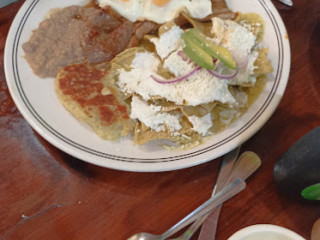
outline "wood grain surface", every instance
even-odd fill
[[[0,191],[0,239],[67,239],[94,239],[123,240],[135,233],[143,231],[154,233],[161,233],[209,198],[217,175],[220,159],[187,169],[161,173],[137,173],[117,171],[94,166],[73,158],[54,147],[35,132],[20,114],[9,94],[4,73],[3,58],[6,37],[12,20],[24,1],[20,1],[0,9]],[[307,239],[310,239],[312,225],[320,216],[320,203],[300,203],[287,198],[278,192],[272,177],[273,167],[278,158],[299,138],[307,132],[320,124],[320,0],[294,0],[294,7],[289,7],[274,1],[286,25],[291,44],[292,58],[290,78],[283,98],[278,108],[262,129],[243,145],[242,151],[249,150],[256,152],[262,159],[262,167],[250,178],[246,189],[223,206],[217,232],[217,240],[225,240],[239,229],[254,224],[267,223],[279,225],[293,230]]]

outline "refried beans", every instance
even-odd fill
[[[78,6],[71,6],[53,11],[50,17],[41,22],[38,28],[32,32],[30,40],[22,45],[25,52],[25,57],[35,74],[42,78],[47,77],[55,77],[60,67],[66,66],[73,63],[98,63],[111,60],[119,53],[126,49],[127,47],[131,47],[138,42],[137,35],[135,31],[142,28],[143,32],[146,33],[156,29],[157,25],[150,22],[135,24],[121,17],[117,14],[108,10]]]

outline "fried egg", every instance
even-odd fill
[[[110,6],[122,16],[133,22],[138,21],[148,20],[153,21],[160,24],[167,22],[173,19],[178,16],[180,12],[184,11],[189,13],[191,17],[196,18],[203,18],[207,16],[212,13],[211,0],[99,0],[99,6],[103,8]]]
[[[100,8],[104,8],[108,6],[109,6],[119,13],[122,16],[133,22],[137,20],[143,13],[143,7],[145,0],[98,0]]]

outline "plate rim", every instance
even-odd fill
[[[284,42],[281,31],[287,32],[283,22],[278,12],[270,0],[258,0],[265,9],[274,26],[276,33],[278,43],[283,46],[281,48],[278,44],[280,61],[277,63],[283,66],[278,67],[273,86],[265,102],[248,122],[239,130],[217,143],[190,153],[156,159],[154,158],[149,159],[143,158],[131,158],[111,155],[107,153],[103,153],[95,150],[89,151],[79,144],[77,148],[81,153],[64,146],[60,141],[66,142],[73,147],[74,142],[66,137],[63,140],[50,131],[55,131],[57,134],[62,135],[57,130],[53,129],[49,126],[45,127],[42,122],[41,116],[34,116],[38,113],[25,103],[20,102],[24,100],[22,95],[16,95],[16,91],[20,91],[15,74],[15,67],[14,58],[17,58],[17,51],[14,47],[15,42],[18,49],[17,37],[21,23],[25,24],[23,21],[28,12],[28,17],[31,13],[30,8],[38,3],[40,0],[34,0],[31,2],[25,2],[16,16],[10,28],[7,38],[4,54],[4,65],[7,84],[11,95],[17,107],[23,116],[36,132],[56,147],[65,152],[81,160],[100,166],[120,170],[142,172],[153,172],[175,170],[194,166],[212,160],[212,158],[207,158],[191,161],[189,160],[195,158],[199,155],[205,154],[219,147],[241,135],[245,134],[244,138],[237,142],[231,142],[229,150],[222,151],[214,156],[214,160],[246,141],[262,127],[272,115],[280,102],[286,87],[288,81],[291,62],[291,56],[289,40]],[[12,68],[10,62],[6,56],[10,56],[10,49],[12,52]],[[10,82],[11,73],[13,76],[15,85]],[[99,160],[95,160],[89,157],[95,156]],[[190,159],[181,164],[182,159]],[[280,94],[279,98],[275,98],[276,93]],[[28,115],[33,114],[34,120]],[[45,130],[37,124],[42,124]],[[119,162],[125,162],[125,164],[119,164]],[[233,137],[234,133],[238,136]],[[281,82],[281,88],[278,87]],[[55,135],[51,137],[50,133]],[[268,108],[268,112],[264,110]],[[286,59],[284,53],[286,53]]]

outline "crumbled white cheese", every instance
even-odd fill
[[[159,61],[159,60],[155,54],[148,52],[139,52],[135,54],[135,57],[132,62],[131,65],[132,68],[148,69],[151,71],[156,71],[160,62]]]
[[[133,95],[131,105],[131,113],[130,118],[137,119],[152,129],[158,132],[164,131],[167,127],[174,136],[179,135],[178,131],[182,128],[179,121],[181,116],[177,115],[171,114],[164,112],[160,112],[161,106],[152,105],[140,99],[140,98]]]
[[[255,45],[256,37],[253,33],[249,31],[244,27],[237,23],[231,20],[224,20],[220,18],[214,17],[212,20],[212,28],[211,32],[217,37],[214,39],[216,43],[221,45],[231,51],[239,51],[243,54],[249,54],[254,45]]]
[[[171,84],[161,84],[154,81],[151,77],[151,74],[159,78],[163,78],[149,69],[141,68],[134,68],[130,71],[126,71],[122,69],[119,70],[118,87],[124,92],[131,94],[139,94],[144,100],[148,100],[152,97],[158,96],[166,99],[180,105],[182,104],[194,106],[211,102],[218,101],[227,104],[235,104],[236,102],[234,98],[228,89],[228,85],[227,81],[221,80],[210,75],[206,70],[202,69],[183,81]]]
[[[193,116],[189,116],[188,119],[192,124],[193,126],[193,130],[199,133],[200,135],[205,136],[208,132],[208,131],[212,126],[212,118],[210,113],[208,113],[208,114],[202,117]]]
[[[255,30],[254,26],[257,27],[261,28],[259,27],[261,27],[261,23],[258,22],[253,24],[247,23],[247,21],[245,20],[241,21],[238,23],[247,29],[247,30],[253,32]]]
[[[257,51],[253,51],[253,52],[249,54],[247,58],[248,60],[247,65],[246,67],[239,70],[239,72],[236,77],[230,80],[229,79],[229,84],[232,85],[243,85],[247,86],[248,85],[252,86],[254,85],[256,81],[256,77],[254,75],[254,71],[256,68],[256,66],[254,64],[259,54]]]
[[[248,65],[247,63],[248,74],[252,75],[254,74],[254,70],[257,69],[257,65],[256,67],[254,64],[259,55],[259,52],[257,51],[253,51],[248,57]]]
[[[241,21],[238,23],[242,25],[241,26],[245,27],[247,30],[252,32],[252,25],[247,23],[246,22],[246,21]]]
[[[161,58],[162,59],[166,58],[168,55],[179,47],[180,40],[182,33],[183,35],[183,30],[179,27],[175,25],[171,27],[171,29],[161,35],[160,38],[152,38],[150,41],[155,45],[157,53]]]
[[[169,55],[169,56],[164,62],[164,68],[168,69],[171,73],[178,77],[179,76],[184,75],[184,74],[192,71],[196,66],[195,64],[187,60],[183,60],[182,56],[178,53],[182,51],[182,48],[180,48]]]

